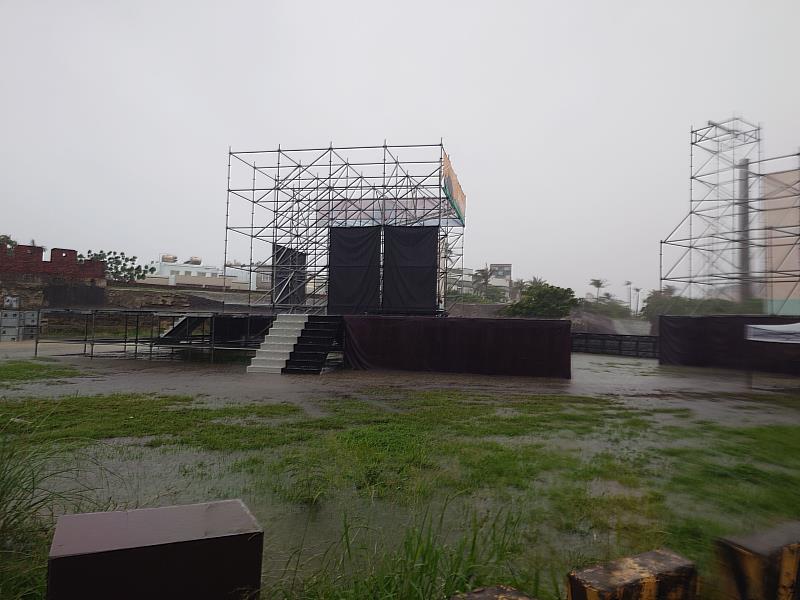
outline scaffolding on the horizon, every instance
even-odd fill
[[[423,145],[384,145],[376,146],[309,148],[229,152],[224,275],[235,272],[238,279],[248,281],[247,306],[279,312],[324,313],[327,305],[329,227],[391,226],[439,226],[437,281],[437,305],[443,310],[447,299],[458,287],[460,279],[452,275],[463,271],[463,253],[465,198],[442,143]]]
[[[663,291],[667,285],[674,287],[674,295],[696,299],[720,299],[741,303],[743,308],[756,306],[752,301],[766,301],[765,312],[782,312],[787,300],[800,293],[800,153],[764,159],[761,154],[761,127],[740,118],[732,118],[722,122],[709,121],[707,125],[691,131],[690,148],[690,201],[688,214],[660,245],[660,277]]]

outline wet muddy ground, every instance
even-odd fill
[[[800,487],[800,398],[797,378],[717,370],[662,367],[654,360],[574,354],[572,380],[389,371],[338,371],[316,376],[246,374],[244,364],[68,357],[52,358],[81,371],[77,377],[0,385],[0,404],[28,407],[31,398],[47,399],[35,409],[46,413],[50,400],[79,412],[81,398],[111,394],[191,396],[190,404],[166,408],[214,413],[208,422],[197,422],[206,437],[198,437],[178,421],[175,430],[127,436],[111,427],[112,435],[83,445],[72,457],[82,484],[94,489],[109,506],[154,506],[235,497],[244,498],[266,530],[265,577],[280,581],[292,559],[296,574],[307,575],[340,537],[345,516],[360,527],[360,543],[396,545],[404,528],[424,511],[435,512],[449,502],[448,523],[457,531],[467,515],[513,511],[523,523],[521,561],[537,573],[539,569],[563,575],[568,568],[660,545],[676,548],[707,567],[712,536],[796,517]],[[32,353],[32,346],[2,344],[0,359],[27,359]],[[258,436],[265,429],[290,438],[279,442]],[[286,415],[263,410],[290,406]],[[93,433],[102,422],[78,430]],[[43,353],[64,351],[53,344]],[[120,415],[109,411],[109,422]]]
[[[690,408],[697,417],[725,424],[792,421],[797,416],[794,411],[749,400],[750,395],[800,393],[800,378],[780,375],[713,369],[661,366],[657,360],[584,354],[572,354],[572,380],[465,374],[339,370],[318,376],[245,374],[245,364],[211,364],[203,362],[63,356],[64,352],[74,351],[75,346],[49,344],[40,346],[39,357],[48,357],[76,367],[85,375],[67,380],[33,382],[0,389],[0,395],[9,398],[104,394],[121,392],[199,395],[210,404],[289,402],[304,406],[311,413],[317,410],[313,400],[325,395],[357,394],[359,390],[379,388],[389,390],[449,389],[491,394],[549,394],[610,397],[635,407]],[[0,347],[0,359],[25,359],[33,356],[33,343],[2,343]]]

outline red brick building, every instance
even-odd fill
[[[44,248],[38,246],[18,245],[11,247],[0,243],[0,277],[13,274],[20,275],[47,275],[65,280],[79,280],[84,281],[93,280],[97,283],[105,278],[105,263],[98,261],[78,262],[77,250],[56,248],[51,249],[50,261],[44,261]]]
[[[78,261],[77,250],[54,248],[50,250],[50,260],[44,260],[44,247],[19,244],[13,247],[0,243],[0,296],[20,296],[21,307],[30,309],[48,306],[94,304],[99,300],[105,287],[105,263],[100,261]]]

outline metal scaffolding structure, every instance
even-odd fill
[[[225,249],[225,276],[236,275],[238,279],[249,282],[248,307],[268,308],[275,312],[325,313],[327,305],[329,227],[393,226],[439,226],[437,285],[437,303],[443,309],[448,295],[456,290],[459,280],[452,275],[462,271],[465,200],[443,144],[413,145],[384,145],[377,146],[341,147],[266,150],[262,151],[229,151]]]
[[[720,122],[709,121],[707,125],[690,132],[690,193],[689,212],[661,243],[660,274],[662,290],[668,285],[675,287],[675,295],[696,299],[721,299],[736,302],[763,300],[776,307],[773,296],[780,285],[790,284],[794,293],[800,291],[800,255],[796,251],[800,242],[800,190],[797,176],[800,166],[797,154],[764,159],[761,154],[761,127],[740,118],[733,118]],[[786,295],[788,291],[780,287],[777,295]],[[768,313],[778,308],[767,308]]]

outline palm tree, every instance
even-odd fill
[[[528,283],[531,287],[535,287],[540,286],[547,283],[543,278],[535,277],[535,276],[530,279]]]
[[[510,300],[514,301],[518,300],[522,291],[528,284],[524,279],[517,279],[512,281],[510,288]]]
[[[476,293],[484,297],[486,296],[489,286],[489,282],[491,277],[489,268],[486,265],[484,268],[476,270],[473,275],[473,288]]]
[[[607,285],[607,280],[597,278],[599,279],[590,279],[590,285],[597,289],[596,299],[599,303],[600,294],[600,290]]]

